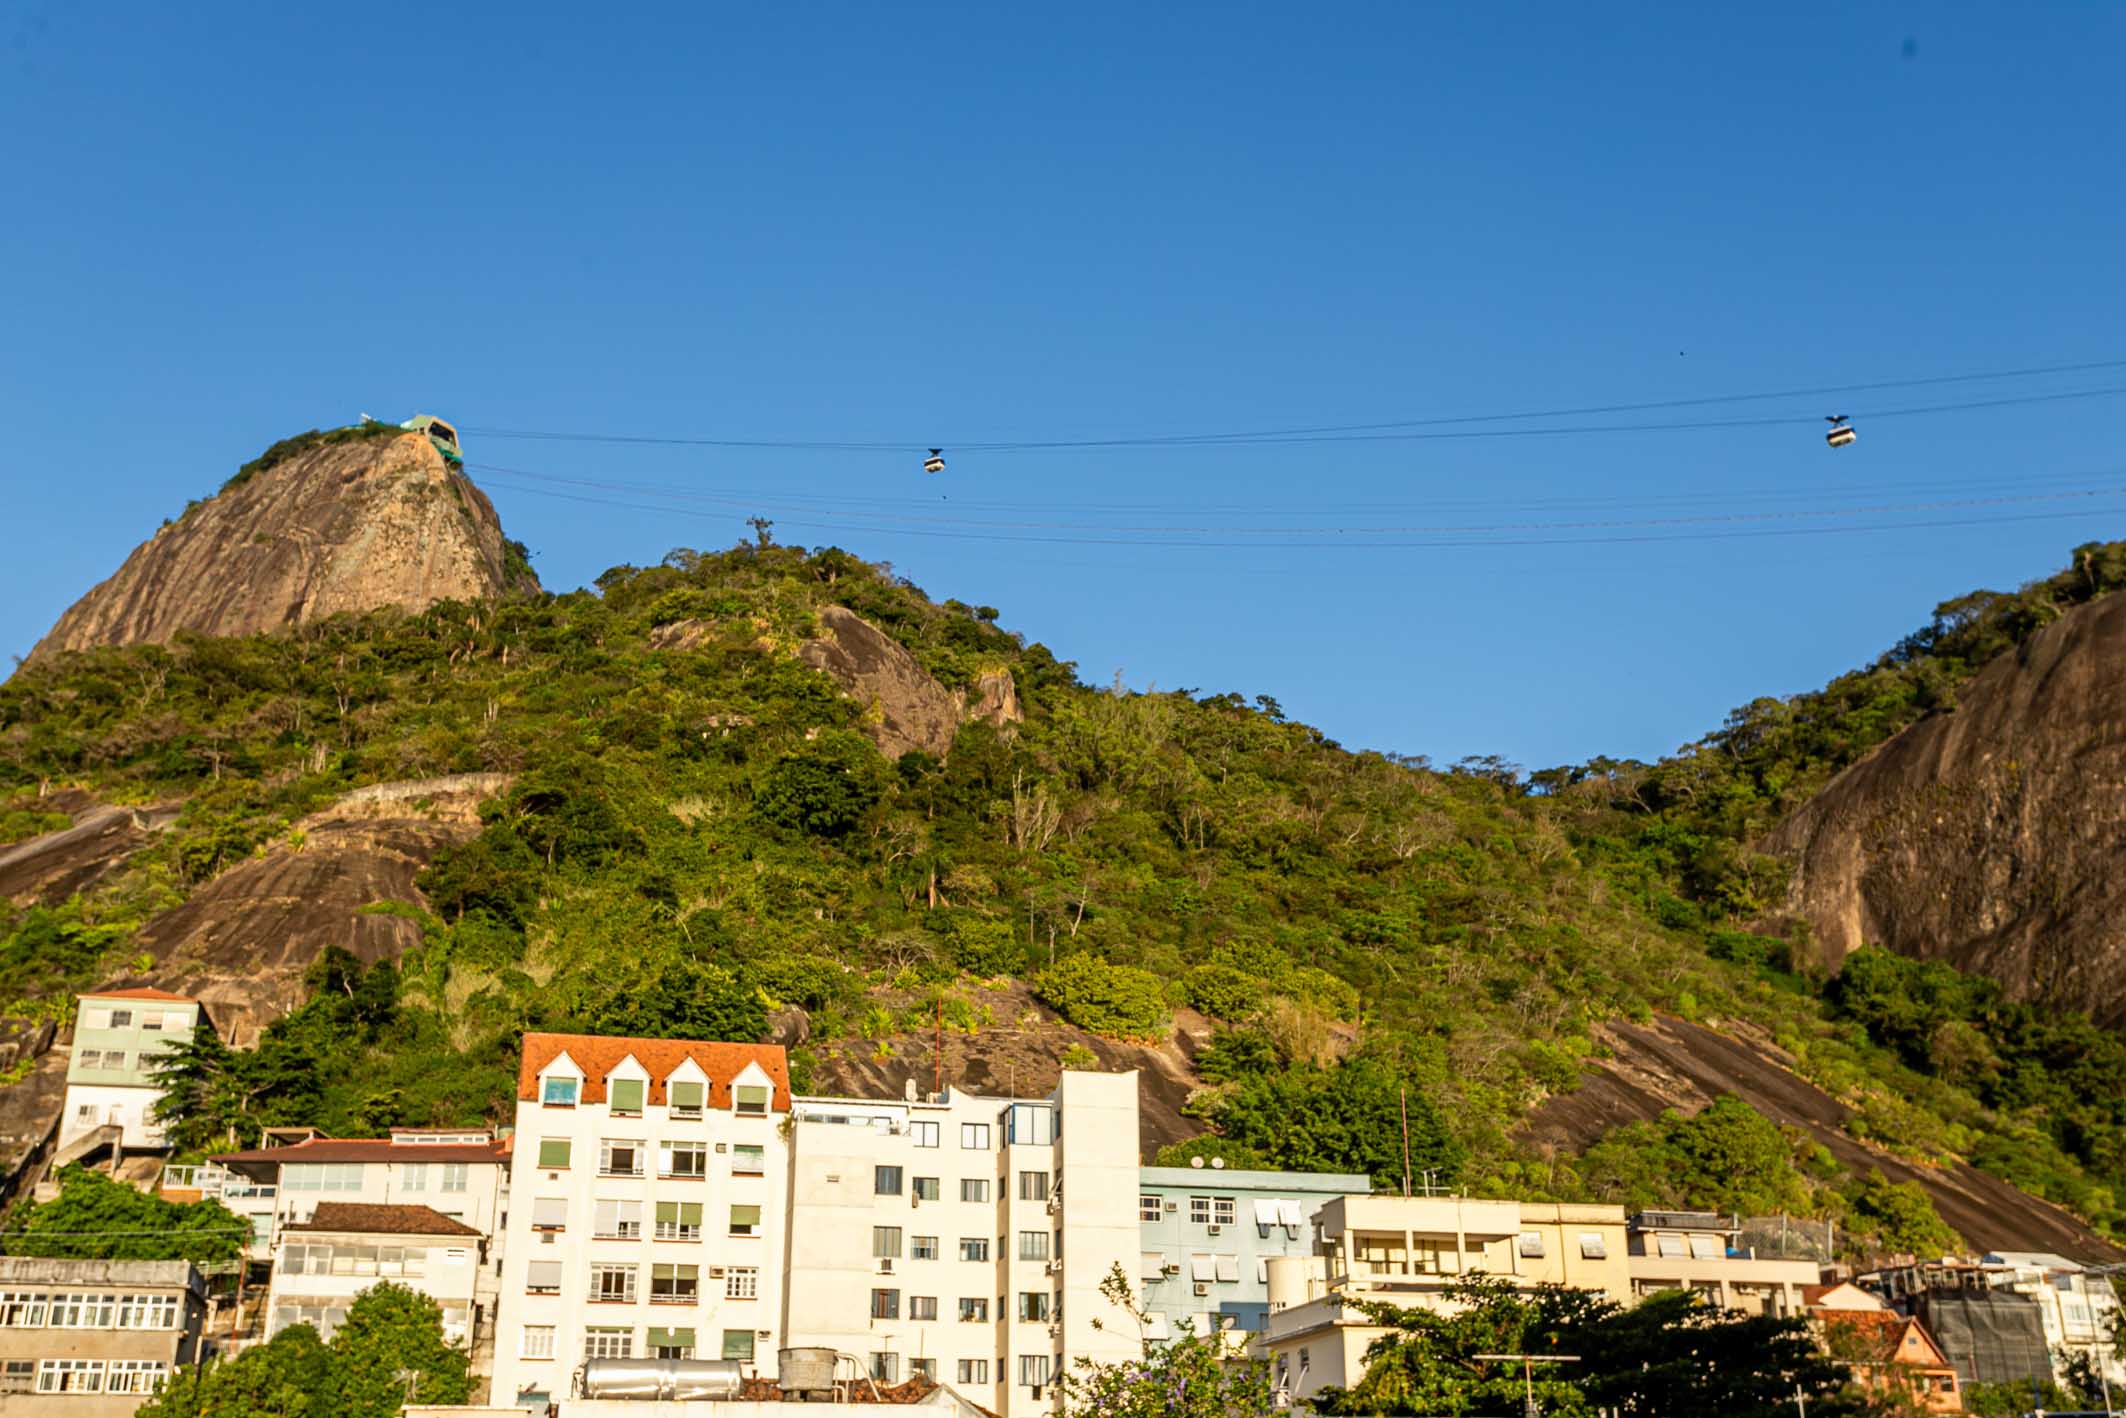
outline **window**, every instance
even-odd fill
[[[1579,1248],[1583,1258],[1590,1259],[1605,1259],[1607,1254],[1605,1240],[1601,1232],[1581,1232],[1578,1237]]]
[[[899,1258],[902,1247],[902,1229],[898,1227],[884,1226],[874,1226],[873,1231],[873,1249],[872,1254],[874,1258]]]
[[[281,1185],[286,1191],[303,1192],[345,1192],[362,1190],[363,1164],[356,1162],[320,1163],[286,1163],[282,1169]]]
[[[1544,1257],[1544,1240],[1541,1232],[1522,1232],[1518,1238],[1518,1255],[1524,1258],[1538,1259]]]
[[[1210,1224],[1210,1198],[1206,1196],[1192,1196],[1189,1200],[1189,1219],[1192,1224]]]
[[[1222,1226],[1234,1225],[1235,1220],[1235,1199],[1231,1197],[1214,1197],[1213,1203],[1212,1223]]]
[[[567,1210],[566,1198],[537,1198],[533,1201],[532,1226],[533,1231],[560,1231],[565,1229]]]
[[[1050,1245],[1050,1234],[1046,1231],[1020,1231],[1018,1235],[1018,1258],[1023,1261],[1046,1261],[1049,1257]]]
[[[600,1175],[639,1176],[643,1174],[644,1149],[641,1141],[633,1139],[604,1139],[601,1143]]]
[[[19,1328],[42,1328],[45,1322],[46,1300],[42,1294],[23,1292],[0,1293],[0,1327]]]
[[[110,1028],[133,1028],[133,1011],[129,1009],[114,1009],[111,1013]]]
[[[104,1029],[110,1027],[111,1019],[111,1012],[107,1007],[84,1008],[81,1012],[79,1022],[81,1027],[91,1029]]]
[[[764,1146],[757,1144],[734,1144],[731,1150],[731,1169],[734,1175],[759,1175],[764,1173]]]
[[[728,1267],[725,1272],[726,1284],[726,1299],[758,1299],[758,1269],[754,1267]]]
[[[666,1142],[660,1145],[660,1176],[674,1179],[701,1179],[706,1175],[708,1151],[706,1142],[696,1141]]]
[[[692,1264],[669,1264],[659,1263],[652,1266],[652,1283],[650,1298],[652,1303],[696,1303],[699,1299],[699,1266]]]
[[[1725,1259],[1726,1249],[1723,1238],[1715,1235],[1695,1235],[1690,1238],[1690,1249],[1692,1257],[1698,1259]]]
[[[931,1235],[918,1235],[910,1237],[910,1260],[934,1260],[938,1258],[938,1237]]]
[[[987,1203],[989,1199],[989,1180],[985,1178],[962,1179],[960,1186],[960,1200],[964,1203]]]
[[[1050,1145],[1055,1141],[1054,1109],[1046,1104],[1017,1103],[1010,1106],[1005,1115],[1008,1142],[1015,1144]]]
[[[985,1262],[990,1259],[989,1242],[986,1237],[970,1238],[962,1237],[959,1243],[959,1256],[962,1261]]]
[[[567,1169],[571,1162],[571,1140],[566,1138],[544,1138],[539,1142],[538,1167],[545,1169]]]
[[[85,1070],[98,1070],[102,1068],[102,1061],[103,1055],[101,1050],[83,1049],[78,1053],[78,1066]]]
[[[1017,1318],[1022,1321],[1035,1322],[1044,1322],[1048,1320],[1050,1312],[1050,1295],[1046,1292],[1021,1292],[1018,1297]]]
[[[1018,1175],[1018,1199],[1024,1201],[1046,1201],[1049,1194],[1049,1174],[1045,1171],[1020,1171]]]
[[[1048,1384],[1050,1371],[1050,1355],[1022,1355],[1019,1359],[1019,1383],[1023,1386],[1039,1388]]]
[[[908,1300],[908,1316],[910,1320],[935,1320],[937,1316],[937,1302],[934,1296],[910,1296]]]
[[[961,1127],[961,1148],[968,1150],[988,1151],[990,1147],[990,1137],[991,1129],[989,1124],[963,1123]]]
[[[107,1051],[104,1056],[103,1067],[107,1070],[122,1070],[127,1067],[128,1055],[123,1051]]]
[[[612,1079],[608,1083],[610,1115],[639,1116],[643,1110],[646,1087],[645,1081],[638,1079]]]
[[[722,1332],[722,1358],[727,1361],[752,1361],[755,1356],[755,1331],[748,1330],[726,1330]]]
[[[37,1374],[37,1391],[41,1393],[93,1393],[101,1391],[105,1365],[103,1360],[67,1359],[47,1359],[40,1362]]]
[[[761,1208],[757,1205],[733,1205],[730,1209],[730,1221],[729,1234],[733,1236],[753,1236],[759,1234]]]
[[[584,1358],[588,1359],[607,1358],[632,1359],[634,1331],[630,1328],[606,1327],[592,1327],[585,1330]]]
[[[696,1241],[702,1237],[703,1203],[661,1202],[656,1203],[655,1224],[655,1237],[660,1240]]]
[[[446,1163],[441,1165],[441,1191],[447,1194],[464,1194],[468,1188],[468,1163]]]
[[[989,1361],[985,1359],[962,1359],[957,1362],[957,1381],[962,1384],[985,1384],[989,1382]]]
[[[168,1375],[167,1365],[158,1360],[114,1360],[109,1362],[106,1393],[149,1395],[156,1391]]]
[[[648,1346],[653,1357],[664,1359],[692,1359],[695,1345],[695,1332],[692,1328],[670,1329],[651,1327],[648,1333]]]
[[[940,1179],[933,1177],[919,1177],[912,1178],[911,1185],[914,1199],[920,1201],[937,1201],[940,1197]]]
[[[164,1030],[166,1023],[182,1024],[182,1017],[173,1013],[167,1013],[159,1011],[147,1011],[142,1014],[140,1027],[147,1032],[160,1032]]]
[[[915,1358],[910,1360],[910,1367],[911,1377],[919,1376],[934,1382],[936,1377],[936,1367],[937,1361],[933,1358]]]
[[[533,1260],[528,1264],[527,1283],[527,1292],[533,1294],[559,1294],[562,1286],[563,1272],[563,1263],[559,1261]]]
[[[115,1297],[108,1295],[82,1294],[56,1294],[51,1297],[49,1323],[52,1328],[111,1328],[115,1309]]]
[[[1658,1254],[1662,1257],[1673,1258],[1684,1257],[1687,1253],[1686,1238],[1680,1235],[1668,1234],[1661,1234],[1656,1237]]]
[[[894,1320],[899,1318],[901,1292],[896,1289],[872,1289],[871,1295],[870,1317],[875,1320]]]
[[[763,1116],[767,1113],[770,1099],[770,1088],[760,1085],[741,1085],[734,1087],[734,1111],[740,1116]]]
[[[590,1269],[590,1288],[589,1297],[593,1302],[610,1303],[634,1303],[637,1293],[637,1274],[635,1266],[603,1263],[594,1263]]]
[[[522,1330],[521,1357],[528,1359],[551,1359],[555,1357],[555,1341],[556,1327],[551,1325],[525,1325]]]
[[[429,1165],[425,1163],[407,1163],[402,1165],[402,1187],[406,1192],[422,1192],[428,1188]]]
[[[869,1355],[869,1375],[876,1382],[890,1385],[899,1382],[898,1370],[899,1358],[898,1354],[874,1352]]]
[[[563,1076],[546,1078],[542,1092],[542,1105],[552,1107],[572,1107],[577,1104],[578,1079]]]
[[[121,1298],[117,1322],[118,1328],[141,1329],[170,1329],[178,1326],[178,1301],[175,1295],[129,1295]]]
[[[601,1238],[636,1240],[642,1236],[642,1202],[634,1200],[597,1199],[594,1205],[594,1235]]]
[[[700,1081],[687,1082],[670,1082],[667,1087],[671,1117],[679,1119],[697,1119],[703,1115],[705,1087]]]
[[[1141,1195],[1139,1199],[1139,1222],[1154,1222],[1160,1220],[1162,1215],[1161,1199],[1154,1195]]]
[[[987,1323],[990,1303],[986,1297],[960,1298],[958,1302],[958,1318],[961,1323]]]
[[[900,1195],[903,1190],[903,1169],[897,1166],[887,1166],[881,1165],[874,1168],[874,1192],[878,1195]]]
[[[910,1131],[914,1146],[921,1148],[938,1148],[940,1144],[941,1125],[934,1121],[918,1121],[910,1123]]]

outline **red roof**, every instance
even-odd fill
[[[308,1221],[283,1227],[288,1231],[345,1233],[369,1235],[414,1235],[464,1237],[477,1237],[482,1234],[475,1228],[424,1205],[343,1203],[320,1201]]]
[[[581,1102],[606,1102],[606,1076],[630,1055],[649,1073],[648,1103],[660,1105],[665,1102],[664,1081],[685,1062],[691,1059],[710,1080],[708,1107],[729,1108],[731,1083],[750,1065],[758,1065],[773,1083],[773,1109],[787,1111],[791,1100],[786,1051],[778,1045],[537,1033],[527,1033],[523,1040],[518,1097],[523,1101],[537,1100],[539,1074],[564,1052],[585,1074]]]
[[[83,998],[103,1000],[110,999],[141,1000],[191,1004],[198,1003],[190,997],[154,988],[139,987],[135,988],[92,992],[84,994]]]
[[[1947,1367],[1947,1361],[1917,1318],[1890,1311],[1840,1311],[1819,1309],[1813,1312],[1826,1326],[1835,1325],[1855,1333],[1875,1355],[1877,1362],[1901,1363],[1926,1368]]]
[[[395,1143],[388,1139],[347,1139],[313,1138],[294,1144],[213,1155],[210,1160],[223,1164],[283,1164],[293,1162],[379,1161],[505,1163],[509,1149],[501,1142],[470,1144]]]

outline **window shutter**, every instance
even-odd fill
[[[656,1327],[651,1327],[648,1332],[648,1347],[653,1350],[664,1347],[676,1346],[677,1341],[675,1337],[678,1331]]]
[[[679,1220],[682,1225],[699,1228],[703,1217],[703,1203],[679,1203]]]
[[[539,1145],[539,1164],[541,1168],[557,1169],[569,1167],[571,1154],[571,1140],[564,1139],[542,1139]]]
[[[667,1263],[658,1263],[653,1265],[653,1281],[670,1281],[676,1276],[677,1266]]]
[[[672,1106],[676,1108],[698,1110],[702,1108],[704,1101],[704,1085],[699,1082],[674,1082],[668,1085],[668,1095]]]
[[[732,1205],[731,1210],[731,1221],[734,1226],[743,1225],[759,1226],[761,1209],[759,1205]]]
[[[656,1207],[656,1222],[661,1227],[677,1224],[680,1218],[680,1204],[675,1202],[657,1202]]]
[[[533,1203],[533,1224],[535,1228],[559,1228],[565,1226],[567,1211],[567,1201],[563,1198],[536,1198]]]
[[[639,1112],[643,1109],[645,1084],[641,1079],[618,1079],[609,1082],[609,1100],[612,1110],[623,1112]]]
[[[770,1091],[767,1087],[758,1085],[739,1085],[734,1090],[734,1096],[739,1107],[743,1110],[765,1111],[769,1103]]]
[[[529,1263],[528,1288],[535,1290],[558,1290],[562,1284],[563,1266],[560,1261],[533,1261]]]
[[[723,1359],[728,1360],[751,1360],[755,1357],[754,1334],[748,1330],[725,1330],[723,1334]]]

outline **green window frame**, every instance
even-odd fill
[[[760,1235],[761,1207],[756,1204],[733,1204],[730,1209],[730,1233],[735,1236]]]
[[[639,1079],[615,1079],[609,1083],[610,1112],[624,1114],[639,1114],[643,1111],[646,1083]]]
[[[755,1333],[751,1330],[724,1330],[722,1337],[722,1359],[727,1360],[752,1361],[755,1357]]]
[[[769,1106],[771,1091],[768,1087],[759,1085],[738,1085],[733,1090],[735,1111],[742,1115],[766,1115]]]
[[[668,1085],[668,1094],[671,1111],[680,1114],[698,1115],[703,1109],[705,1100],[704,1084],[697,1082],[673,1082]]]
[[[567,1169],[571,1164],[572,1140],[565,1138],[542,1138],[539,1144],[538,1166],[543,1169]]]

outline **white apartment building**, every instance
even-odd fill
[[[523,1040],[493,1386],[494,1402],[530,1406],[569,1397],[573,1371],[588,1356],[737,1359],[773,1375],[781,1325],[788,1149],[779,1131],[791,1108],[786,1058],[781,1046],[532,1033]]]
[[[481,1284],[483,1236],[476,1228],[427,1206],[320,1202],[307,1220],[280,1227],[268,1302],[268,1339],[291,1326],[308,1323],[329,1341],[357,1295],[381,1281],[393,1282],[435,1299],[441,1309],[443,1335],[448,1342],[469,1349],[480,1335],[483,1303],[493,1292]]]
[[[2115,1326],[2120,1323],[2120,1307],[2108,1274],[2091,1274],[2083,1265],[2054,1253],[1995,1252],[1980,1259],[1991,1285],[2030,1297],[2038,1304],[2048,1347],[2054,1352],[2056,1372],[2064,1379],[2066,1360],[2085,1357],[2109,1384],[2126,1389],[2126,1364],[2114,1344]]]
[[[213,1156],[204,1167],[165,1169],[161,1193],[172,1201],[214,1196],[252,1223],[254,1238],[249,1254],[254,1261],[272,1258],[281,1228],[309,1221],[320,1203],[425,1206],[467,1226],[483,1238],[499,1238],[508,1204],[509,1145],[485,1129],[398,1128],[385,1139],[333,1139],[312,1134],[291,1142]],[[490,1279],[497,1275],[498,1245],[486,1247]]]
[[[77,1141],[111,1128],[122,1150],[153,1149],[164,1147],[163,1129],[150,1112],[163,1093],[154,1073],[161,1056],[191,1037],[196,1027],[212,1027],[198,1001],[151,987],[84,994],[78,998],[57,1149],[62,1155]]]
[[[1138,1324],[1099,1292],[1113,1268],[1130,1277],[1138,1257],[1138,1075],[1064,1071],[1055,1093],[1043,1099],[1005,1099],[953,1092],[901,1102],[798,1098],[791,1111],[789,1236],[784,1287],[784,1343],[828,1347],[850,1355],[882,1385],[922,1374],[1006,1418],[1053,1412],[1058,1402],[1056,1379],[1083,1357],[1108,1363],[1142,1356]]]

